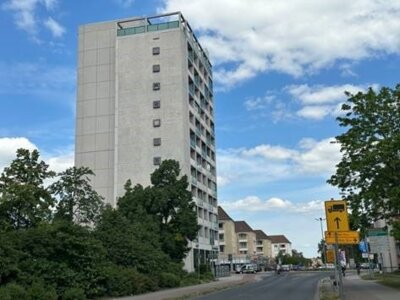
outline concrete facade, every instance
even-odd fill
[[[94,188],[114,207],[118,197],[124,194],[123,186],[129,178],[133,184],[150,185],[150,175],[163,159],[174,159],[179,161],[183,174],[188,176],[193,199],[197,203],[198,222],[201,226],[197,241],[191,242],[190,246],[196,249],[197,257],[192,250],[185,261],[185,268],[191,272],[197,262],[206,262],[213,252],[218,252],[218,236],[214,123],[214,109],[211,66],[206,53],[199,44],[189,25],[180,13],[144,18],[136,18],[84,25],[79,28],[78,96],[77,105],[75,166],[89,166],[96,174],[92,181]]]

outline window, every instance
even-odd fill
[[[160,165],[161,163],[161,157],[153,157],[153,164],[156,165]]]
[[[160,108],[160,100],[155,100],[157,101],[153,101],[153,108],[156,109]]]
[[[160,127],[161,125],[161,120],[159,119],[154,119],[153,122],[153,127]]]
[[[154,82],[153,85],[153,90],[156,91],[156,90],[160,90],[160,83],[158,82]]]
[[[219,229],[223,229],[223,223],[219,223]]]
[[[160,72],[160,66],[158,63],[157,65],[153,65],[152,68],[153,73],[157,73]]]
[[[152,50],[152,54],[155,55],[159,55],[160,53],[160,47],[153,47]]]
[[[153,146],[160,146],[161,144],[161,138],[153,138]]]

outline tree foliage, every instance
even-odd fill
[[[371,88],[365,93],[360,92],[354,95],[347,92],[348,100],[342,107],[345,115],[337,118],[340,125],[348,130],[335,138],[340,145],[343,156],[341,161],[337,166],[336,173],[327,181],[331,184],[340,188],[342,194],[349,204],[357,226],[361,228],[363,224],[379,219],[384,219],[396,222],[400,216],[400,84],[394,89],[384,87],[378,93]]]
[[[17,150],[17,158],[13,160],[10,166],[5,168],[0,177],[0,229],[14,229],[27,228],[38,225],[41,221],[50,221],[52,214],[51,208],[54,204],[54,200],[48,189],[44,185],[45,180],[54,177],[55,173],[48,170],[48,165],[43,161],[39,161],[39,152],[36,150],[31,151],[24,149]]]
[[[83,224],[90,225],[95,223],[103,208],[103,199],[97,192],[92,189],[89,176],[94,176],[93,171],[86,167],[72,167],[58,174],[59,178],[57,181],[50,186],[50,190],[54,195],[58,197],[57,211],[55,215],[56,218],[72,222],[74,221]]]
[[[174,161],[166,161],[152,175],[153,186],[144,188],[139,185],[133,187],[129,180],[125,187],[125,195],[120,198],[116,208],[104,207],[102,198],[92,189],[89,178],[95,174],[87,168],[70,168],[56,175],[48,169],[48,165],[39,159],[39,152],[19,149],[15,160],[6,168],[0,177],[0,298],[28,300],[41,299],[80,299],[130,295],[178,285],[187,278],[182,269],[182,259],[187,251],[187,239],[195,236],[197,232],[197,224],[186,177],[179,177],[179,164]],[[51,185],[49,179],[54,181]]]

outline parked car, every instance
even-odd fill
[[[237,268],[236,273],[256,273],[257,271],[257,266],[254,264],[245,264],[244,266],[243,264],[239,270]]]

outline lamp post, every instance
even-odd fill
[[[322,243],[323,241],[322,248],[324,249],[322,249],[324,256],[324,260],[321,261],[324,263],[326,269],[327,266],[326,264],[327,262],[326,252],[326,248],[325,241],[323,231],[323,221],[326,220],[321,217],[319,218],[315,218],[315,220],[320,222],[321,233],[322,239]]]

